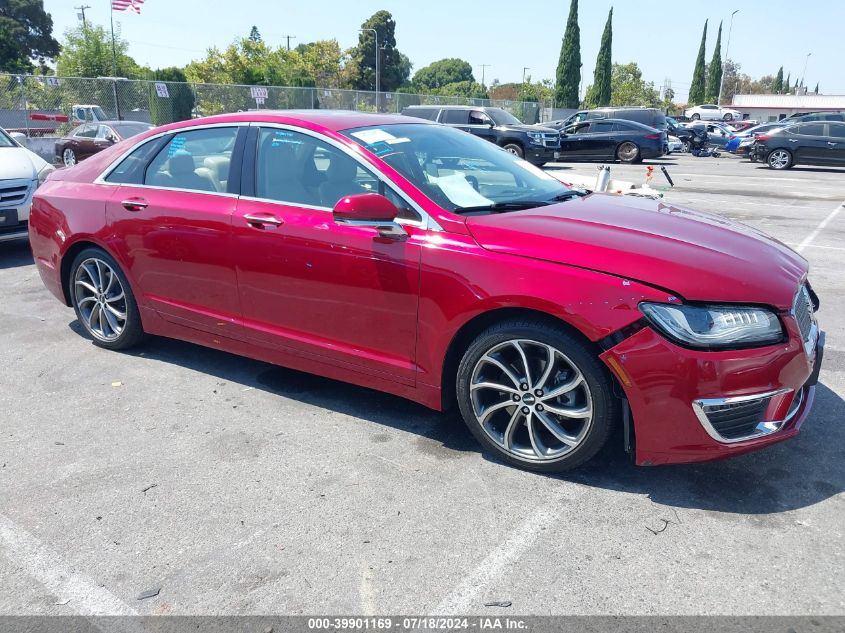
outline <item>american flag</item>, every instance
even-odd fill
[[[144,2],[144,0],[112,0],[112,10],[123,11],[130,10],[140,14],[141,10],[141,6]]]

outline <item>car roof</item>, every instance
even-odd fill
[[[315,127],[335,132],[362,127],[381,125],[404,124],[434,124],[422,119],[410,121],[408,117],[397,114],[381,114],[339,110],[260,110],[219,115],[180,122],[163,127],[162,130],[174,130],[183,127],[193,127],[205,124],[256,122],[264,122],[288,124],[303,127]]]

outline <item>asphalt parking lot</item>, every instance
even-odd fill
[[[456,414],[440,414],[390,396],[180,342],[154,338],[129,355],[99,350],[83,337],[71,309],[61,306],[42,285],[25,243],[0,243],[0,378],[0,614],[415,614],[440,613],[549,614],[845,614],[845,459],[845,207],[845,170],[802,167],[778,173],[735,158],[695,158],[683,155],[650,162],[667,166],[677,186],[665,192],[667,202],[714,211],[762,229],[799,250],[811,263],[811,280],[822,301],[820,321],[827,334],[827,348],[815,408],[797,439],[739,459],[695,466],[636,468],[614,444],[586,467],[560,478],[512,469],[485,457]],[[646,166],[613,166],[612,177],[642,181]],[[550,169],[594,174],[596,165],[549,165]],[[483,606],[490,601],[512,602],[509,608]],[[137,596],[150,588],[159,594],[140,601]],[[652,184],[669,188],[658,170]]]

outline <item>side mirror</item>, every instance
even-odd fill
[[[376,193],[362,193],[343,197],[336,204],[333,210],[333,217],[336,224],[375,229],[380,236],[396,239],[403,239],[407,237],[407,231],[395,221],[399,211],[395,205],[384,196]]]
[[[113,144],[117,143],[120,139],[114,134],[108,134],[106,138],[107,141]]]
[[[496,124],[492,119],[488,121],[488,124],[489,128],[493,129],[496,125]]]
[[[22,146],[25,145],[26,140],[26,136],[22,133],[17,132],[13,132],[9,134],[12,139]]]

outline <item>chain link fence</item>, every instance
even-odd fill
[[[335,109],[371,112],[398,113],[405,107],[413,105],[469,105],[502,107],[527,124],[539,122],[548,105],[542,103],[411,94],[395,92],[376,92],[320,88],[185,83],[103,78],[87,78],[0,74],[0,127],[32,137],[63,135],[81,122],[93,120],[132,120],[160,125],[199,117],[231,112],[270,109]]]

